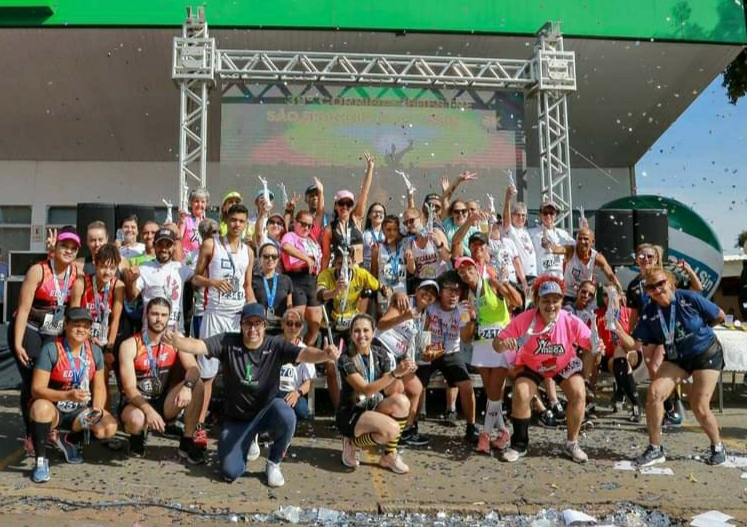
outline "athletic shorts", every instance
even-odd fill
[[[599,370],[602,372],[612,372],[612,363],[615,357],[606,355],[601,358],[599,366]],[[631,365],[634,372],[644,364],[643,355],[641,350],[636,350],[637,361],[635,365]]]
[[[569,378],[575,375],[582,375],[583,367],[582,361],[579,358],[575,357],[561,371],[557,372],[551,377],[558,385]],[[547,377],[546,377],[524,365],[517,368],[516,379],[523,377],[532,380],[535,384],[540,385]]]
[[[200,338],[205,339],[218,334],[229,332],[240,332],[240,323],[241,313],[229,314],[224,314],[207,311],[203,314],[202,323],[200,329]],[[218,373],[220,365],[220,360],[215,358],[209,358],[203,355],[198,355],[196,359],[200,367],[202,379],[214,379]]]
[[[706,350],[706,351],[697,356],[685,359],[678,359],[671,362],[665,358],[664,360],[675,364],[691,375],[694,371],[705,370],[714,370],[719,371],[723,370],[725,365],[722,346],[715,337]]]
[[[342,436],[347,437],[351,439],[355,437],[355,428],[359,419],[367,409],[353,406],[355,407],[339,407],[336,416],[336,425],[338,430]]]
[[[57,427],[59,430],[68,431],[72,431],[74,422],[79,419],[80,415],[87,412],[91,409],[87,407],[85,407],[69,412],[62,412],[57,409],[59,417],[59,421]]]
[[[424,388],[427,388],[432,375],[436,370],[441,372],[449,387],[454,387],[459,383],[470,380],[470,376],[463,359],[461,353],[450,353],[436,359],[429,363],[419,364],[416,373]]]
[[[316,307],[321,305],[316,294],[317,276],[306,272],[285,273],[290,277],[294,290],[292,296],[293,307],[301,306]]]
[[[168,392],[161,394],[157,397],[151,399],[147,398],[144,398],[149,405],[156,410],[156,411],[161,417],[165,419],[165,415],[164,411],[165,407],[165,402]],[[131,403],[126,397],[122,397],[120,401],[118,414],[120,415],[125,407]]]

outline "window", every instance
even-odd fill
[[[48,227],[61,227],[67,225],[77,225],[77,206],[49,206],[47,210],[47,220],[46,222]]]
[[[7,255],[10,250],[30,250],[31,222],[32,206],[0,206],[0,243],[3,253]]]

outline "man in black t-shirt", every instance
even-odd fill
[[[338,360],[340,353],[333,344],[322,349],[311,347],[301,348],[290,343],[281,336],[269,337],[265,335],[266,315],[264,306],[257,303],[245,304],[242,312],[241,333],[223,333],[199,341],[167,330],[163,340],[180,351],[220,359],[223,368],[225,400],[223,410],[224,420],[218,443],[218,453],[221,473],[226,481],[232,482],[245,472],[247,452],[257,433],[268,432],[273,442],[265,469],[268,486],[281,487],[285,482],[279,466],[295,432],[296,418],[294,410],[280,398],[276,397],[279,387],[280,371],[283,364],[303,362],[314,363]]]

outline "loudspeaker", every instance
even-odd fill
[[[128,217],[135,215],[138,217],[138,231],[142,230],[142,225],[147,221],[155,221],[155,210],[154,206],[130,204],[118,204],[116,207],[115,218],[116,229],[120,228],[123,220]]]
[[[634,211],[634,246],[644,243],[649,243],[663,247],[664,261],[667,257],[668,247],[668,214],[666,209],[642,209]]]
[[[24,277],[29,268],[34,264],[44,260],[48,259],[48,254],[46,251],[42,252],[38,251],[10,251],[8,260],[9,274],[11,276],[17,276]]]
[[[604,255],[611,266],[628,265],[632,262],[635,245],[634,232],[634,215],[633,210],[623,209],[598,209],[595,216],[595,248]]]
[[[116,230],[115,225],[115,205],[112,203],[79,203],[77,206],[77,229],[81,238],[82,246],[79,252],[79,256],[86,258],[90,255],[86,243],[86,237],[88,225],[95,221],[103,221],[106,225],[109,241],[113,243]]]
[[[24,278],[25,277],[10,277],[5,281],[4,295],[3,316],[5,321],[9,321],[18,306],[21,288]]]

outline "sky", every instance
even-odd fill
[[[728,254],[741,253],[734,246],[740,232],[747,229],[747,101],[743,98],[734,105],[729,104],[725,89],[722,85],[722,78],[718,77],[709,86],[659,139],[636,165],[638,194],[655,194],[676,199],[691,207],[709,223],[720,239],[723,251]]]

